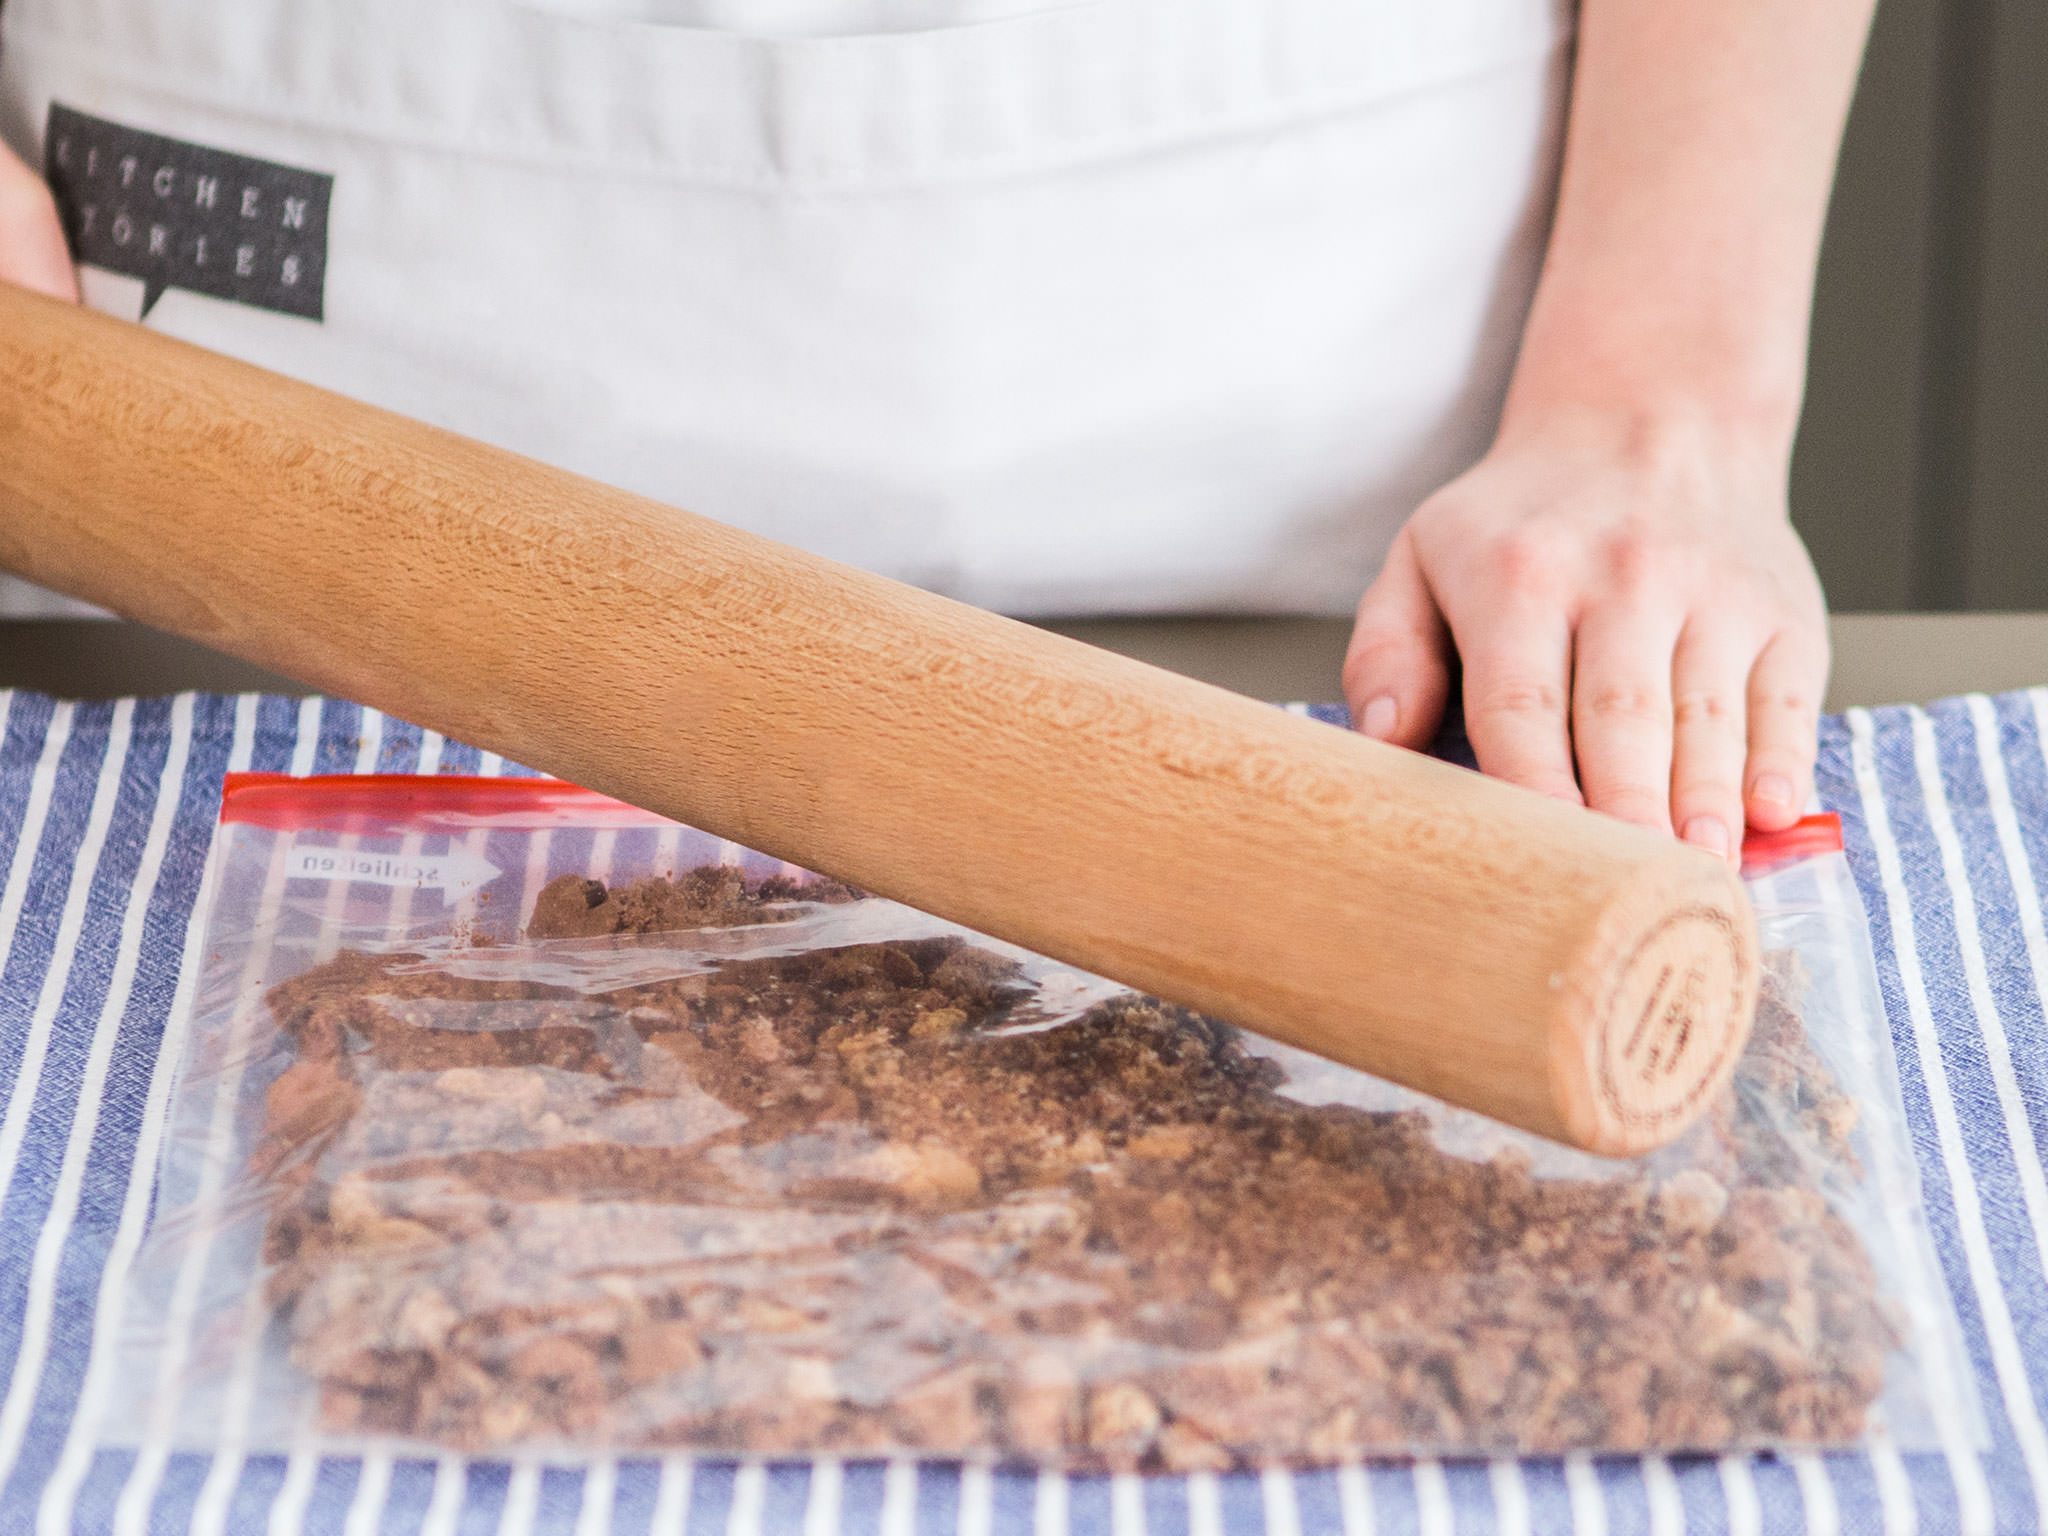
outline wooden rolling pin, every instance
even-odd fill
[[[1723,863],[1665,838],[760,538],[109,319],[0,285],[0,568],[675,818],[1551,1137],[1610,1154],[1645,1150],[1675,1135],[1724,1084],[1748,1034],[1759,979],[1754,922],[1738,880]]]

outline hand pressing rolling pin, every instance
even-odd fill
[[[1825,657],[1818,590],[1783,511],[1818,220],[1867,6],[1585,4],[1554,234],[1550,189],[1572,58],[1550,0],[1457,0],[1448,8],[1248,2],[1234,24],[1153,0],[1024,9],[990,24],[978,3],[785,7],[789,36],[572,19],[542,9],[351,0],[348,60],[323,51],[329,0],[288,0],[309,22],[244,48],[245,13],[181,0],[123,0],[137,26],[50,0],[12,0],[0,17],[0,120],[43,124],[42,161],[91,300],[142,315],[146,330],[0,289],[0,567],[1185,1004],[1584,1147],[1626,1153],[1667,1141],[1728,1080],[1757,996],[1755,929],[1731,867],[1744,821],[1787,822],[1806,792]],[[1347,608],[1374,566],[1345,683],[1366,734],[1420,745],[1459,665],[1484,779],[1026,628],[996,614]],[[65,296],[49,208],[18,164],[7,171],[6,270]],[[251,128],[255,59],[288,71],[298,120]],[[363,79],[437,79],[442,89],[365,98]],[[124,80],[180,93],[122,110]]]
[[[1574,92],[1556,220],[1498,432],[1482,460],[1425,501],[1402,528],[1360,606],[1344,682],[1359,727],[1383,739],[1423,746],[1438,726],[1455,665],[1462,661],[1464,717],[1480,764],[1491,772],[1736,857],[1745,823],[1775,831],[1796,819],[1810,790],[1816,722],[1828,666],[1822,594],[1787,512],[1786,479],[1803,386],[1810,294],[1833,158],[1871,5],[1858,0],[1795,7],[1591,0],[1581,8]]]

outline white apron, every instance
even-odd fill
[[[1414,503],[1478,455],[1491,432],[1547,229],[1567,65],[1568,12],[1555,0],[750,0],[756,6],[716,0],[7,0],[0,14],[0,133],[61,177],[91,303],[195,342],[904,580],[1015,614],[1348,611]]]

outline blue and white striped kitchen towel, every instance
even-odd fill
[[[954,1536],[1665,1536],[2043,1531],[2048,1516],[2048,1188],[2039,1151],[2048,1134],[2048,932],[2048,690],[1831,718],[1823,728],[1819,794],[1840,814],[1867,910],[1932,1228],[1992,1432],[1984,1454],[1904,1455],[1882,1444],[1826,1456],[1385,1464],[1292,1475],[1072,1478],[909,1463],[736,1464],[675,1458],[587,1464],[178,1454],[102,1448],[94,1426],[127,1387],[111,1368],[125,1273],[143,1231],[174,1053],[163,1041],[193,970],[193,917],[224,771],[506,772],[499,760],[348,704],[242,696],[75,705],[0,691],[0,1473],[0,1536],[110,1531],[137,1536]]]

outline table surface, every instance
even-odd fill
[[[2042,1532],[2048,1507],[2048,1021],[2048,944],[2041,893],[2048,878],[2048,689],[1829,717],[1821,734],[1817,789],[1843,819],[1848,858],[1864,903],[1929,1229],[1986,1425],[1981,1446],[1959,1422],[1942,1449],[1903,1449],[1881,1440],[1823,1455],[1388,1463],[1314,1472],[1147,1478],[1062,1477],[934,1463],[738,1465],[710,1460],[426,1459],[396,1454],[197,1455],[103,1442],[101,1416],[126,1388],[115,1362],[126,1274],[146,1224],[198,929],[194,921],[224,770],[475,772],[499,767],[468,748],[338,700],[212,696],[67,705],[33,693],[0,694],[0,1531],[156,1536],[1044,1536],[1719,1536]]]
[[[2015,614],[1849,614],[1832,619],[1835,666],[1827,706],[1834,710],[1976,692],[1997,692],[2048,681],[2048,613]],[[0,687],[26,687],[65,697],[88,699],[185,691],[303,693],[296,685],[226,656],[136,625],[77,620],[0,622]],[[1045,621],[1049,628],[1245,693],[1273,701],[1334,699],[1349,628],[1347,621],[1323,619],[1214,618]]]

